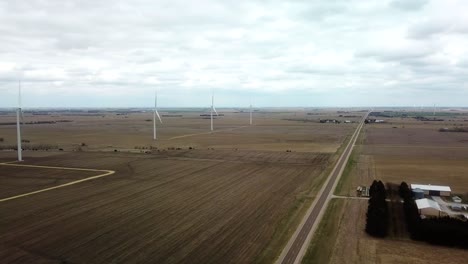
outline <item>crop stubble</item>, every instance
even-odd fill
[[[272,237],[275,226],[286,213],[296,197],[307,190],[321,172],[322,162],[327,159],[328,154],[315,154],[315,161],[304,164],[293,164],[273,162],[266,163],[196,160],[178,160],[159,156],[129,155],[124,154],[118,155],[91,153],[73,153],[54,157],[32,159],[29,163],[72,167],[85,163],[90,167],[101,169],[115,169],[117,173],[109,177],[0,204],[2,219],[0,258],[13,261],[59,260],[93,263],[138,261],[164,263],[197,262],[202,263],[250,262],[261,252]]]

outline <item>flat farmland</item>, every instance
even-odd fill
[[[329,225],[321,224],[318,232],[334,237],[325,250],[321,250],[318,241],[309,249],[316,254],[310,263],[317,259],[326,259],[331,263],[464,263],[468,257],[468,251],[460,249],[437,246],[411,240],[404,224],[392,218],[390,224],[389,236],[384,239],[373,238],[364,233],[368,200],[356,199],[355,189],[359,185],[370,185],[374,179],[381,180],[385,183],[392,183],[399,184],[403,181],[410,183],[449,185],[454,193],[461,194],[466,200],[468,193],[468,133],[452,132],[438,132],[441,127],[463,127],[466,116],[460,116],[456,118],[446,116],[445,121],[435,122],[423,122],[412,119],[388,118],[386,124],[369,124],[363,129],[354,152],[335,193],[339,195],[349,196],[334,199],[335,207],[327,209],[335,221]],[[398,204],[390,203],[390,208],[393,216],[403,213]]]
[[[332,153],[336,151],[345,137],[355,130],[356,124],[319,124],[317,119],[334,118],[343,120],[347,119],[357,121],[362,114],[361,112],[350,113],[357,117],[348,118],[340,117],[337,113],[329,110],[314,112],[314,115],[307,115],[306,111],[302,110],[287,112],[254,112],[254,126],[249,126],[249,113],[239,113],[228,109],[223,112],[224,116],[216,117],[214,121],[214,134],[210,130],[210,120],[199,116],[203,112],[175,112],[181,116],[171,117],[163,116],[175,113],[162,111],[163,124],[157,124],[158,142],[152,140],[153,134],[152,113],[130,113],[126,115],[110,112],[103,112],[99,114],[92,114],[72,115],[68,113],[54,113],[39,116],[25,113],[25,122],[36,122],[69,121],[49,124],[29,124],[22,126],[23,138],[31,142],[25,145],[51,144],[68,151],[74,150],[93,151],[112,151],[116,149],[124,151],[138,151],[143,147],[151,147],[160,149],[175,148],[187,149],[191,147],[198,149],[214,148],[219,149],[236,149],[271,151],[327,152]],[[16,145],[16,127],[12,125],[0,125],[0,135],[4,138],[4,142],[0,142],[0,146]],[[15,115],[0,115],[0,123],[15,123]]]
[[[0,164],[0,199],[14,196],[47,188],[82,179],[100,174],[99,172],[84,171],[64,170],[56,169],[38,168],[20,167],[4,165]]]
[[[389,119],[390,124],[366,125],[361,136],[360,143],[357,147],[353,156],[354,164],[348,175],[342,179],[341,188],[338,189],[337,194],[346,195],[355,195],[355,188],[359,185],[369,185],[375,178],[388,182],[400,183],[402,181],[409,183],[416,183],[451,186],[453,192],[464,195],[468,193],[468,165],[466,161],[468,157],[468,133],[439,132],[439,128],[446,126],[450,127],[455,126],[459,122],[445,122],[441,125],[432,123],[426,124],[416,121],[410,122],[406,119],[403,124],[398,120]]]
[[[131,262],[150,263],[234,263],[271,262],[277,247],[281,246],[281,238],[287,237],[290,231],[285,227],[301,215],[301,209],[306,201],[310,201],[319,186],[324,163],[330,158],[330,154],[308,154],[306,163],[292,154],[289,158],[282,153],[277,153],[281,158],[274,158],[272,153],[267,154],[274,162],[249,162],[242,159],[221,160],[225,153],[218,153],[218,160],[210,160],[216,154],[201,159],[170,157],[164,153],[149,155],[140,154],[76,152],[42,157],[29,157],[27,164],[116,170],[114,175],[18,199],[0,203],[0,257],[3,263],[44,263],[64,261],[74,263],[126,263]],[[295,161],[282,163],[281,159]],[[18,174],[26,173],[18,169]]]
[[[171,117],[163,117],[164,124],[158,124],[158,141],[152,141],[152,113],[121,114],[107,111],[97,114],[84,114],[56,113],[37,116],[26,113],[25,121],[41,121],[68,120],[68,122],[34,123],[23,126],[23,139],[28,140],[30,145],[55,145],[64,151],[24,151],[25,164],[116,171],[113,175],[0,203],[0,259],[6,263],[47,263],[52,262],[91,263],[272,263],[296,228],[337,158],[337,151],[356,128],[357,123],[323,124],[317,120],[328,118],[358,121],[363,112],[349,112],[350,118],[340,117],[335,110],[317,111],[310,115],[305,110],[289,111],[267,111],[254,113],[254,126],[248,126],[248,113],[239,113],[231,110],[223,112],[226,116],[215,118],[215,132],[209,132],[209,119],[202,118],[198,112],[183,112]],[[59,170],[49,173],[22,168],[8,171],[8,191],[15,194],[25,190],[19,188],[22,177],[32,177],[35,181],[28,181],[28,188],[43,188],[44,184],[57,184],[89,175],[67,175]],[[15,125],[0,125],[1,147],[15,144]],[[12,161],[17,153],[10,151],[0,151],[0,161]],[[14,122],[14,115],[2,115],[0,122]],[[162,115],[174,114],[162,111]]]

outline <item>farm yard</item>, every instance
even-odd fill
[[[371,238],[365,231],[368,200],[356,197],[356,187],[360,185],[369,186],[374,179],[382,180],[388,188],[395,190],[401,182],[452,186],[452,192],[468,199],[468,133],[444,133],[439,131],[440,127],[459,126],[467,116],[459,114],[456,119],[451,116],[443,117],[444,121],[436,122],[423,122],[406,118],[386,118],[386,123],[365,125],[348,164],[335,192],[336,198],[332,199],[331,205],[327,209],[327,218],[334,220],[329,222],[321,222],[309,249],[307,257],[303,263],[316,263],[322,259],[332,263],[464,263],[468,257],[468,251],[461,249],[444,247],[411,240],[407,231],[401,206],[398,202],[389,202],[389,209],[391,214],[389,234],[385,239]],[[328,237],[332,238],[325,247],[319,242]],[[390,199],[401,199],[390,195]]]
[[[467,250],[446,247],[436,246],[425,243],[412,241],[408,236],[402,237],[400,233],[396,234],[390,233],[389,237],[381,239],[371,237],[365,233],[364,229],[366,221],[366,216],[368,201],[363,199],[346,199],[336,198],[332,200],[337,208],[328,215],[330,219],[334,219],[334,223],[329,226],[325,226],[321,223],[318,230],[321,234],[320,238],[334,237],[324,247],[323,243],[316,242],[311,245],[315,246],[308,249],[315,252],[314,259],[309,259],[302,263],[318,263],[314,260],[322,259],[329,263],[373,263],[412,263],[423,264],[427,263],[431,264],[446,263],[464,263],[468,255]],[[328,207],[326,212],[330,211],[330,207]]]
[[[42,263],[59,262],[82,263],[126,263],[130,262],[151,263],[271,263],[279,254],[325,179],[327,171],[336,160],[336,151],[355,129],[353,124],[327,124],[284,120],[286,113],[264,114],[253,127],[242,127],[241,119],[233,114],[219,119],[219,132],[206,134],[205,120],[193,117],[192,121],[179,117],[165,123],[158,131],[162,139],[152,146],[150,128],[141,116],[130,118],[143,119],[141,123],[135,122],[136,132],[127,134],[133,121],[113,121],[103,116],[104,122],[98,122],[97,117],[80,117],[73,121],[73,128],[62,123],[25,126],[25,137],[33,143],[49,144],[55,142],[66,151],[24,151],[26,161],[20,164],[94,169],[116,171],[113,175],[0,203],[0,258],[5,263]],[[64,173],[59,169],[48,174],[45,169],[17,168],[9,167],[5,171],[3,165],[0,169],[0,179],[8,183],[8,193],[2,191],[2,196],[16,195],[20,192],[46,187],[92,176],[90,172],[68,171]],[[14,127],[2,126],[0,130],[7,143],[14,139]],[[14,161],[15,152],[1,151],[0,161]],[[146,146],[150,153],[141,153],[132,146]],[[80,152],[73,149],[81,142],[87,142]],[[23,186],[25,178],[33,178],[27,185]],[[108,135],[106,123],[113,128]],[[333,116],[337,113],[323,113],[324,116]]]

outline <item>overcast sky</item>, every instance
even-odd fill
[[[204,0],[140,0],[136,1],[98,0],[69,1],[65,0],[0,0],[0,107],[16,106],[17,79],[23,80],[24,107],[133,106],[151,106],[154,88],[158,89],[160,106],[206,106],[210,104],[210,92],[214,89],[216,106],[247,106],[251,100],[255,106],[419,106],[423,105],[468,106],[468,1],[435,0],[356,1],[344,0],[328,1]]]

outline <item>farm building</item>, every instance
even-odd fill
[[[425,199],[421,199],[415,200],[418,210],[420,215],[429,216],[434,216],[439,217],[445,214],[441,209],[438,203],[432,200],[424,198]]]
[[[429,185],[415,184],[411,184],[411,188],[412,190],[419,189],[423,191],[425,195],[436,196],[450,196],[451,194],[451,188],[448,186]]]

